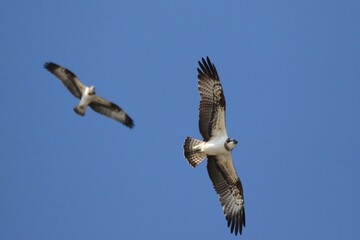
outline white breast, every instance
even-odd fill
[[[228,137],[226,136],[223,137],[214,139],[210,139],[207,143],[204,144],[202,151],[206,153],[208,155],[217,155],[229,152],[225,149],[224,144]]]
[[[91,96],[89,94],[89,89],[90,91],[89,87],[85,87],[85,88],[80,101],[79,106],[87,106],[91,101]]]

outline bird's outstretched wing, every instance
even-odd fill
[[[225,123],[225,118],[226,104],[222,86],[216,69],[214,64],[210,60],[208,56],[206,59],[202,58],[202,62],[199,61],[198,76],[198,89],[201,97],[199,109],[199,129],[205,141],[208,141],[211,137],[227,136],[227,133]]]
[[[216,156],[208,156],[208,162],[207,167],[209,176],[218,195],[229,227],[232,234],[235,231],[236,236],[239,232],[241,235],[243,226],[245,227],[245,217],[244,198],[242,185],[237,173],[234,167],[231,157],[231,153],[226,155]]]
[[[97,96],[95,96],[95,98],[89,105],[93,110],[101,114],[111,118],[117,121],[122,123],[126,126],[130,128],[134,128],[134,123],[131,117],[117,105],[116,104],[104,99],[104,98]]]
[[[74,96],[80,99],[81,99],[82,94],[85,87],[77,77],[74,73],[67,69],[56,64],[51,62],[48,62],[44,64],[44,68],[51,72],[53,74],[62,81],[62,82]]]

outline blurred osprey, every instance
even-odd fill
[[[245,224],[245,219],[244,198],[242,185],[237,173],[233,165],[231,151],[235,148],[237,141],[228,137],[226,129],[225,116],[226,105],[222,87],[215,65],[211,63],[210,58],[206,59],[202,58],[202,62],[199,61],[198,76],[198,89],[201,97],[199,109],[199,129],[204,141],[199,140],[189,137],[186,138],[183,148],[185,157],[192,167],[196,167],[204,158],[208,157],[207,166],[208,174],[219,197],[231,234],[235,231],[235,235],[242,233],[242,229]]]
[[[80,99],[80,103],[73,109],[79,116],[84,116],[88,105],[95,111],[101,114],[111,118],[117,121],[122,123],[126,126],[130,128],[134,128],[134,123],[132,119],[117,105],[97,95],[96,95],[94,86],[89,87],[82,84],[82,82],[78,79],[76,75],[69,70],[56,64],[51,62],[44,63],[44,68],[48,70],[62,81],[62,82],[68,89],[76,98]]]

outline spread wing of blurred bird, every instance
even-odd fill
[[[114,103],[107,100],[95,94],[95,86],[85,86],[75,74],[69,70],[56,64],[52,62],[48,62],[44,64],[44,68],[56,76],[74,96],[80,100],[79,104],[74,108],[74,111],[81,116],[85,116],[87,105],[96,112],[113,119],[121,123],[130,128],[134,128],[134,122],[132,119],[124,110]]]

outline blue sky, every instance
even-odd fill
[[[238,239],[230,233],[204,163],[193,170],[183,158],[182,147],[185,136],[200,137],[198,122],[197,60],[208,55],[217,67],[224,89],[227,105],[227,127],[230,137],[238,140],[239,144],[233,152],[234,163],[244,186],[246,217],[246,226],[240,239],[360,239],[360,199],[360,1],[354,1],[129,1],[5,1],[0,2],[1,131],[0,138],[0,239]],[[79,102],[62,85],[59,80],[42,68],[45,61],[52,61],[71,69],[86,84],[94,84],[99,94],[123,107],[135,121],[136,127],[131,130],[90,110],[83,119],[71,110]]]

